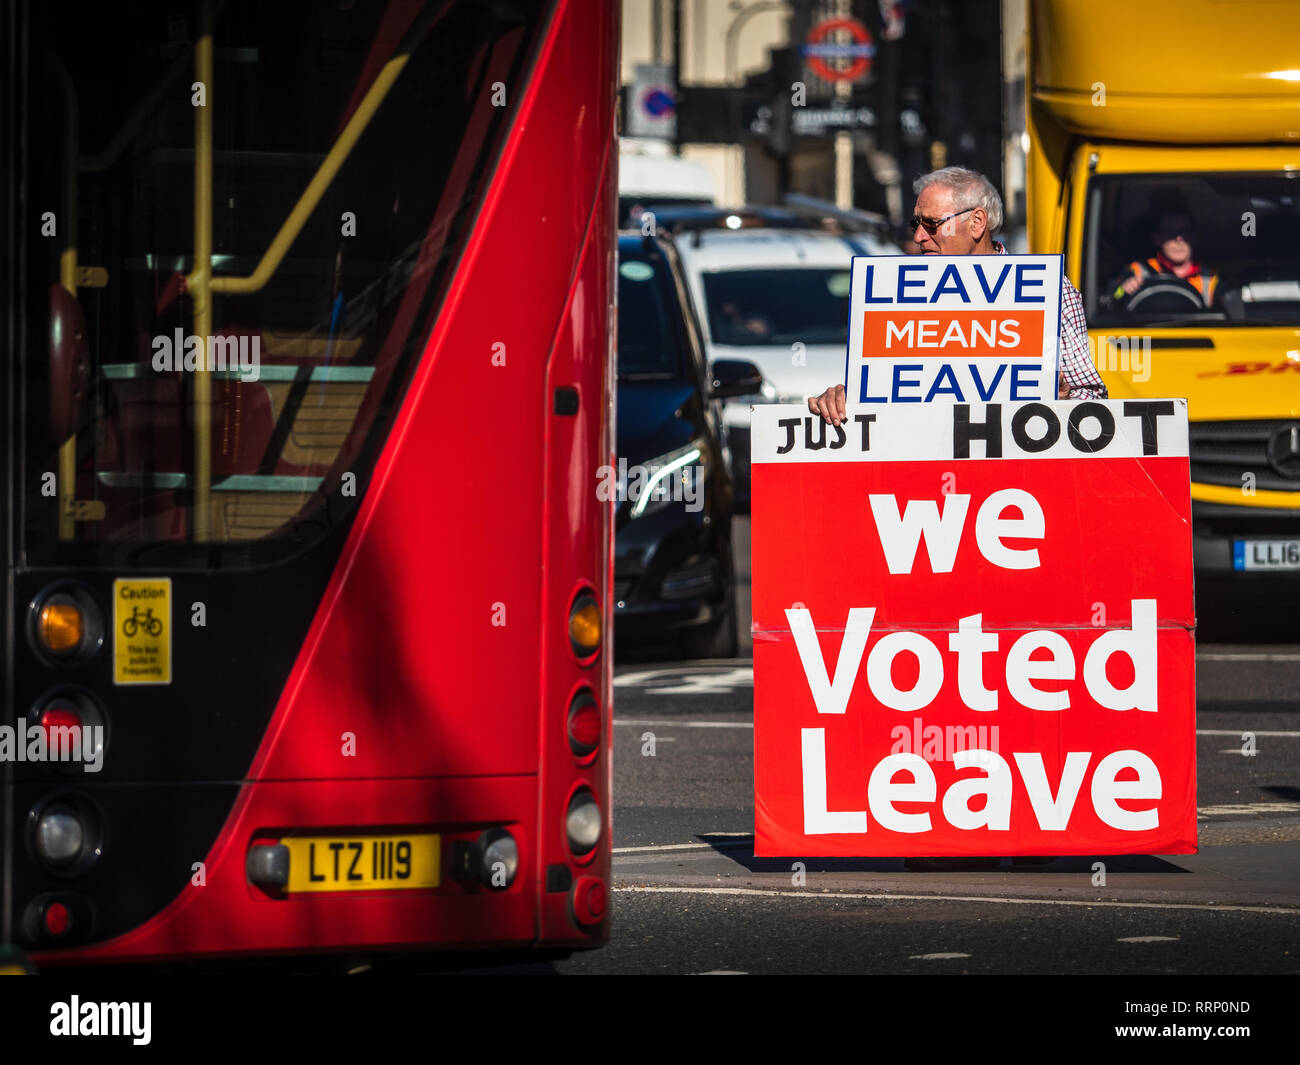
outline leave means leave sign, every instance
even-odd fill
[[[849,402],[867,404],[1050,400],[1056,397],[1057,346],[1061,310],[1062,260],[1060,255],[967,255],[856,257],[852,260],[846,387]]]
[[[1186,406],[1181,400],[939,405],[849,407],[849,421],[836,429],[796,407],[757,407],[752,427],[756,853],[763,856],[1041,855],[1192,852],[1196,849],[1193,603]]]

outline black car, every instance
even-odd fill
[[[709,369],[700,331],[672,244],[661,238],[621,235],[618,250],[618,317],[617,470],[606,471],[606,490],[616,491],[615,632],[622,653],[673,638],[687,657],[732,657],[739,650],[731,527],[735,497],[722,433],[721,398],[755,393],[762,379],[753,363],[722,359]]]

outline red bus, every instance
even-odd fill
[[[404,0],[87,4],[56,0],[0,4],[0,192],[7,220],[0,260],[7,590],[3,796],[0,939],[41,965],[483,947],[569,949],[601,945],[609,933],[612,505],[596,498],[597,468],[612,463],[618,8],[604,0]]]

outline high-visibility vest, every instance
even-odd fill
[[[1197,290],[1201,295],[1207,308],[1211,305],[1218,280],[1217,275],[1200,272],[1194,275],[1181,279]],[[1163,269],[1158,259],[1153,257],[1143,263],[1135,261],[1130,264],[1130,270],[1140,279],[1144,279],[1148,271],[1158,274],[1167,274],[1173,277],[1177,275]]]

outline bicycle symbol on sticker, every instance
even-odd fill
[[[138,606],[133,608],[131,616],[123,621],[122,630],[124,635],[129,638],[136,636],[141,629],[152,637],[159,637],[163,630],[163,623],[161,619],[153,616],[153,608],[145,608],[142,612]]]

